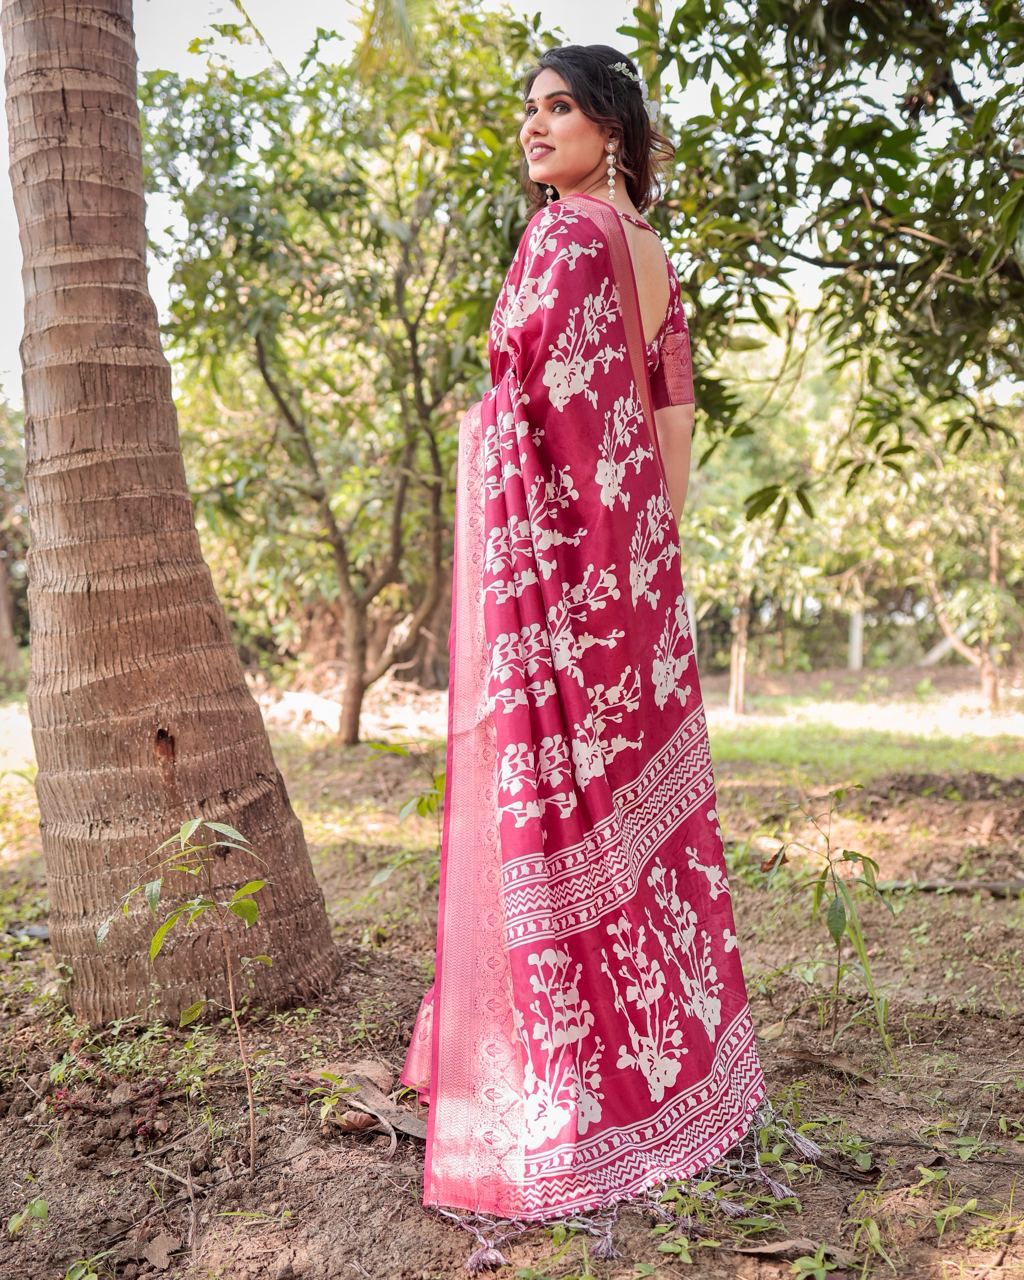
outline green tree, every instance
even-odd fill
[[[329,33],[321,32],[295,78],[276,65],[243,77],[210,50],[206,76],[194,80],[158,72],[146,82],[147,150],[152,186],[173,198],[183,218],[164,248],[173,264],[171,339],[191,382],[209,383],[230,411],[191,426],[203,438],[204,454],[194,451],[194,476],[206,504],[250,539],[249,568],[287,582],[292,600],[337,602],[343,635],[344,677],[341,740],[355,743],[364,691],[393,666],[413,659],[426,631],[443,628],[456,422],[463,408],[484,390],[483,349],[491,308],[526,215],[514,171],[518,70],[542,37],[507,14],[474,15],[449,2],[419,19],[424,55],[416,67],[378,53],[378,70],[368,84],[323,54]],[[371,643],[380,618],[401,617],[376,655]],[[245,410],[244,437],[234,440],[239,405]]]
[[[1015,0],[908,0],[886,5],[853,0],[685,0],[664,24],[638,9],[631,30],[663,68],[673,64],[682,85],[709,83],[712,110],[689,119],[680,134],[679,162],[663,216],[680,252],[703,352],[723,351],[737,333],[754,339],[777,326],[773,304],[787,295],[793,268],[810,263],[824,275],[818,319],[839,362],[871,360],[869,383],[857,407],[860,434],[871,446],[870,465],[905,454],[907,428],[932,406],[941,406],[951,441],[991,424],[986,392],[1003,378],[1020,379],[1024,371],[1020,316],[1024,310],[1024,18]],[[726,431],[735,418],[712,404],[711,427]]]

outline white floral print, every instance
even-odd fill
[[[647,940],[644,925],[639,925],[634,936],[633,925],[625,915],[617,921],[607,924],[606,929],[613,939],[612,952],[618,965],[614,967],[603,947],[601,968],[612,983],[614,1007],[625,1025],[629,1043],[619,1045],[617,1067],[636,1067],[645,1078],[652,1101],[660,1101],[675,1082],[680,1070],[680,1059],[688,1053],[679,1022],[679,1001],[675,992],[667,990],[666,975],[661,963],[645,951]]]
[[[643,730],[633,739],[624,734],[608,734],[609,726],[621,723],[626,715],[635,711],[640,705],[640,674],[627,666],[616,684],[610,687],[599,683],[587,689],[590,710],[584,722],[575,726],[572,751],[577,784],[584,789],[596,776],[604,776],[606,764],[626,748],[639,748],[643,740]]]
[[[579,582],[563,584],[562,599],[547,610],[547,622],[555,670],[564,670],[583,687],[584,677],[578,662],[585,651],[594,646],[613,648],[625,633],[620,629],[611,629],[604,637],[581,630],[574,630],[574,626],[581,623],[592,613],[604,609],[611,601],[619,599],[620,593],[614,573],[615,564],[600,568],[588,563]]]
[[[595,479],[600,488],[600,498],[605,507],[614,508],[616,498],[627,511],[631,495],[623,486],[627,467],[632,466],[638,474],[643,461],[653,459],[653,448],[633,443],[633,437],[639,433],[641,437],[647,435],[643,407],[633,383],[628,394],[615,400],[612,409],[604,414],[604,434],[596,467]]]
[[[570,977],[571,958],[567,951],[551,947],[527,956],[527,963],[537,971],[530,978],[530,986],[536,997],[528,1007],[533,1020],[528,1033],[522,1012],[514,1010],[516,1026],[524,1047],[526,1059],[524,1081],[527,1145],[534,1147],[557,1136],[575,1116],[577,1134],[582,1136],[601,1119],[603,1094],[599,1063],[605,1046],[597,1035],[585,1056],[583,1046],[595,1023],[589,1002],[579,996],[579,982],[583,966],[577,963]]]
[[[597,293],[586,295],[581,306],[570,309],[565,328],[550,348],[542,379],[544,386],[548,388],[552,408],[563,410],[574,396],[583,395],[596,407],[598,394],[593,384],[594,369],[599,363],[606,374],[611,362],[624,360],[626,351],[624,343],[617,346],[604,342],[604,335],[621,313],[618,287],[605,277]]]
[[[691,685],[680,685],[681,676],[688,669],[692,656],[692,644],[690,640],[690,624],[684,594],[680,593],[676,600],[674,611],[667,616],[663,630],[655,646],[651,673],[657,707],[663,708],[671,696],[675,696],[684,705],[692,692]]]
[[[706,931],[697,929],[697,915],[691,904],[680,896],[677,886],[677,872],[656,861],[651,871],[648,882],[653,889],[656,903],[662,912],[660,923],[667,926],[667,938],[647,910],[648,919],[666,957],[676,968],[686,999],[687,1012],[701,1021],[709,1039],[713,1041],[721,1019],[720,993],[723,986],[711,957],[711,938]]]
[[[630,543],[630,586],[634,606],[642,598],[653,607],[657,606],[661,593],[651,585],[661,565],[670,566],[680,551],[674,516],[667,496],[663,488],[648,498],[645,511],[638,512],[636,524]]]

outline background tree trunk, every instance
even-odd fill
[[[855,607],[848,615],[848,649],[847,666],[850,671],[859,671],[863,670],[864,652],[864,627],[865,615],[862,607]]]
[[[0,684],[18,677],[21,670],[21,657],[15,630],[14,601],[8,568],[8,557],[4,554],[0,554]],[[4,552],[1,540],[0,542],[0,553]]]
[[[735,715],[745,715],[745,682],[748,640],[750,600],[749,594],[741,593],[736,599],[732,621],[732,640],[730,654],[729,711]]]
[[[201,998],[224,996],[223,962],[211,933],[196,927],[175,933],[153,968],[147,958],[153,920],[143,908],[115,921],[104,948],[96,949],[95,930],[127,889],[152,875],[152,850],[190,816],[226,821],[250,839],[263,865],[234,850],[216,862],[217,885],[229,889],[256,875],[271,882],[259,895],[260,915],[240,949],[272,956],[273,966],[253,965],[255,996],[264,1003],[285,1003],[320,989],[336,972],[336,954],[301,830],[272,757],[258,708],[249,692],[193,526],[167,365],[146,278],[144,205],[131,0],[4,0],[2,11],[12,181],[24,255],[25,331],[22,348],[26,419],[26,479],[31,537],[28,560],[31,656],[28,702],[39,769],[37,783],[55,952],[72,970],[69,994],[75,1014],[94,1022],[134,1013],[152,1002],[167,1017]],[[196,888],[168,881],[165,889],[180,901]]]

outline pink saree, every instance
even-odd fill
[[[734,929],[705,721],[683,593],[678,535],[666,488],[652,408],[688,397],[689,347],[676,282],[655,375],[650,368],[630,253],[619,213],[597,196],[565,196],[532,216],[497,299],[489,334],[491,387],[461,423],[457,479],[447,763],[435,980],[420,1009],[402,1076],[430,1104],[423,1204],[535,1221],[610,1204],[712,1165],[747,1133],[765,1093]]]

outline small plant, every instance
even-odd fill
[[[156,865],[163,874],[132,888],[122,897],[118,910],[127,918],[134,899],[140,894],[155,919],[167,873],[178,873],[197,879],[203,885],[200,893],[168,910],[150,939],[149,960],[156,960],[172,931],[183,921],[190,925],[204,918],[221,943],[228,996],[228,1009],[237,1038],[239,1058],[246,1086],[249,1118],[249,1173],[256,1172],[256,1117],[252,1074],[241,1024],[236,987],[236,962],[230,923],[233,916],[241,919],[247,929],[258,921],[259,907],[254,897],[269,883],[262,879],[248,880],[225,898],[218,896],[212,872],[217,862],[227,856],[227,849],[237,849],[259,861],[247,838],[230,825],[193,818],[182,824],[179,831],[157,846],[155,855],[173,844],[178,847]],[[180,1013],[179,1026],[183,1028],[198,1020],[211,1001],[202,997]],[[103,945],[118,911],[113,912],[97,929],[97,945]],[[243,973],[252,963],[272,964],[270,956],[240,957],[238,963]],[[193,839],[201,826],[211,830],[217,838],[204,843]]]
[[[897,1266],[884,1247],[881,1227],[877,1218],[873,1216],[878,1199],[878,1189],[858,1191],[849,1208],[848,1224],[853,1227],[852,1247],[862,1265],[861,1278],[868,1276],[873,1257],[882,1259],[895,1274]]]
[[[785,861],[788,847],[798,848],[823,861],[821,869],[799,882],[797,891],[810,888],[812,895],[812,909],[816,915],[824,914],[826,927],[836,950],[834,974],[831,997],[833,1046],[839,1037],[838,1017],[840,990],[844,977],[851,971],[844,959],[844,942],[849,944],[868,995],[879,1035],[891,1061],[896,1061],[887,1025],[888,1000],[875,983],[854,893],[857,888],[866,888],[892,912],[892,905],[879,889],[877,882],[878,864],[871,858],[856,851],[833,846],[831,831],[834,814],[845,798],[847,788],[838,788],[829,793],[827,811],[817,815],[801,805],[800,810],[823,840],[824,850],[795,839],[780,848],[769,868],[769,881]],[[857,879],[842,873],[852,866],[859,866],[861,874]]]
[[[977,1199],[973,1197],[962,1204],[958,1204],[954,1201],[934,1211],[933,1216],[933,1222],[940,1242],[947,1227],[951,1221],[955,1221],[964,1215],[973,1214],[977,1211],[978,1203]]]
[[[319,1110],[318,1117],[322,1126],[330,1119],[347,1094],[358,1092],[357,1086],[348,1085],[342,1077],[324,1070],[317,1073],[325,1083],[311,1087],[311,1096],[319,1101]]]
[[[819,1244],[813,1256],[806,1255],[798,1258],[792,1263],[791,1271],[796,1280],[825,1280],[829,1273],[837,1270],[839,1264],[826,1258],[827,1246],[823,1244]]]
[[[102,1280],[106,1276],[110,1276],[114,1273],[104,1266],[102,1270],[97,1269],[104,1258],[111,1256],[115,1251],[110,1249],[86,1258],[79,1259],[72,1263],[65,1273],[63,1280]]]
[[[41,1229],[45,1226],[48,1220],[49,1209],[48,1202],[40,1197],[34,1197],[26,1202],[21,1210],[11,1215],[7,1223],[8,1234],[12,1237],[16,1236],[26,1229],[36,1228]]]

